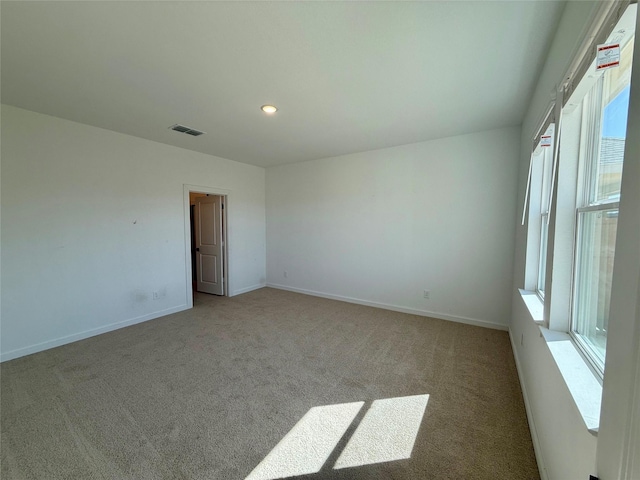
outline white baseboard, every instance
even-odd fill
[[[509,328],[509,336],[517,370],[520,384],[523,395],[527,417],[531,434],[536,459],[541,479],[542,480],[548,480],[548,476],[546,470],[540,443],[535,424],[524,380],[520,362],[517,353],[511,330]]]
[[[260,283],[262,284],[257,284],[247,287],[240,289],[234,290],[229,296],[231,297],[242,294],[262,288],[267,287],[266,283]]]
[[[35,353],[53,348],[115,330],[140,323],[185,310],[190,308],[185,304],[179,306],[170,308],[127,320],[110,324],[48,341],[13,350],[0,354],[0,362],[6,361]]]
[[[295,292],[329,299],[336,300],[378,308],[405,313],[450,321],[488,328],[507,331],[509,326],[501,324],[462,316],[457,316],[424,310],[420,310],[389,304],[380,303],[376,302],[338,295],[331,294],[293,287],[278,284],[268,283],[265,286],[273,288]]]

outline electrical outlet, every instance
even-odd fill
[[[430,291],[428,290],[424,290],[423,293],[423,298],[426,299],[430,299]]]
[[[152,294],[152,298],[155,300],[159,299],[159,292],[155,291]]]
[[[288,272],[285,270],[283,273],[284,278],[287,278],[288,276]]]

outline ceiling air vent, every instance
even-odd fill
[[[177,124],[168,127],[172,130],[190,135],[195,136],[199,136],[204,134],[205,132],[190,128],[183,125]]]

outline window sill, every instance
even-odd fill
[[[520,289],[520,294],[524,303],[528,310],[532,318],[537,324],[542,325],[544,320],[544,305],[536,293],[536,292]]]
[[[539,326],[541,334],[561,374],[587,429],[592,435],[597,436],[598,431],[602,396],[602,386],[599,379],[579,352],[568,333],[550,330],[541,325],[542,321],[543,304],[534,292],[520,290],[521,296],[530,313],[532,318]]]

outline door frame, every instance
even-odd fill
[[[197,185],[183,184],[183,190],[185,237],[185,278],[186,300],[188,308],[193,308],[191,237],[190,198],[190,193],[200,193],[223,196],[224,207],[222,212],[224,225],[223,234],[224,249],[223,256],[224,287],[223,296],[229,296],[229,285],[230,281],[229,272],[229,255],[228,240],[230,228],[228,220],[229,216],[228,212],[229,204],[231,201],[231,191],[223,188]]]

